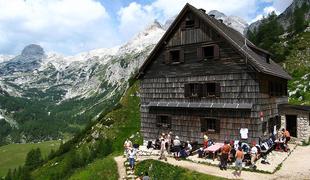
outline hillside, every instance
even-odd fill
[[[140,121],[139,104],[140,102],[138,90],[138,83],[135,83],[128,89],[115,109],[103,116],[98,118],[98,121],[94,122],[90,125],[84,131],[68,142],[60,147],[58,151],[47,161],[48,162],[31,173],[32,179],[58,179],[60,176],[63,179],[83,179],[91,176],[94,179],[98,179],[102,178],[101,173],[111,174],[108,179],[117,179],[117,171],[115,163],[110,155],[120,155],[123,150],[123,143],[127,137],[131,137],[132,141],[141,143],[142,139],[139,133],[140,125]],[[102,171],[103,165],[104,167],[104,171]]]

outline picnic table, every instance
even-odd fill
[[[220,150],[223,146],[225,144],[221,143],[216,143],[204,149],[205,154],[206,153],[210,153],[208,154],[212,153],[213,157],[213,161],[215,158],[215,154],[220,151]]]

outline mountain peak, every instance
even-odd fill
[[[216,19],[220,19],[228,17],[223,13],[217,10],[212,10],[210,11],[209,11],[208,15],[212,15],[211,14],[215,16]]]
[[[45,53],[43,48],[41,46],[34,44],[29,44],[31,45],[27,45],[22,51],[21,55],[24,56],[44,56]]]

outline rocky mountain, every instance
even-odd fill
[[[107,49],[98,49],[73,56],[65,56],[55,53],[45,53],[42,47],[33,44],[25,47],[20,55],[12,58],[2,56],[0,64],[0,124],[7,123],[0,131],[0,143],[13,141],[18,142],[22,139],[28,141],[39,139],[53,138],[62,137],[58,132],[50,137],[41,124],[44,123],[51,129],[56,129],[60,127],[60,133],[72,132],[80,128],[80,125],[86,124],[88,120],[93,118],[108,107],[112,108],[116,104],[128,85],[128,80],[142,63],[165,31],[156,20],[142,32],[138,34],[124,45]],[[64,126],[54,122],[63,122]],[[34,129],[39,131],[34,135]]]
[[[211,11],[207,13],[210,15],[214,15],[216,19],[220,19],[223,20],[223,24],[224,23],[228,26],[236,30],[242,34],[243,34],[245,30],[248,26],[248,23],[244,20],[241,18],[237,16],[227,16],[223,13],[216,10],[211,10]]]

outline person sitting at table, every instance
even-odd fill
[[[230,145],[229,145],[227,140],[226,142],[225,140],[224,145],[221,150],[220,165],[220,169],[222,170],[224,170],[222,169],[227,170],[227,162],[229,155],[229,153],[231,149]]]
[[[185,150],[188,157],[190,155],[192,150],[192,146],[188,140],[185,147]]]
[[[282,132],[283,131],[278,131],[277,135],[277,139],[275,141],[276,145],[275,150],[277,151],[284,150],[285,137]]]

